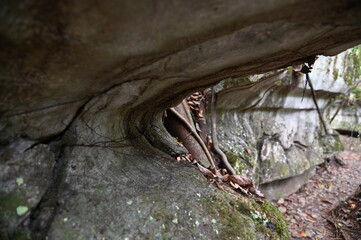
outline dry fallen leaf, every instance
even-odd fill
[[[219,177],[222,181],[223,182],[229,182],[229,174],[224,174],[226,175],[223,175]]]
[[[223,190],[224,190],[224,186],[223,188],[222,184],[218,183],[220,182],[215,181],[215,184],[218,189]]]
[[[325,203],[332,204],[334,203],[326,199],[320,199],[320,201]]]
[[[250,187],[249,190],[250,192],[259,197],[264,198],[265,197],[264,194],[262,194],[259,190],[254,187]]]
[[[349,204],[349,205],[351,209],[355,209],[356,208],[356,204],[354,203],[353,203]]]
[[[197,162],[197,166],[199,170],[200,170],[202,174],[209,178],[214,179],[216,177],[212,172],[212,171],[204,167],[198,163]]]
[[[253,186],[252,180],[247,177],[238,175],[236,174],[232,175],[231,176],[230,174],[229,179],[235,183],[236,183],[241,186]]]
[[[285,207],[281,207],[283,206],[279,207],[278,206],[278,210],[282,213],[283,213],[283,214],[287,212],[287,208]]]
[[[222,179],[222,175],[219,169],[210,169],[210,171],[216,176],[214,177],[218,180],[221,180]]]
[[[239,187],[238,190],[239,190],[243,193],[247,195],[249,195],[248,190],[241,187]]]
[[[316,222],[314,219],[308,216],[306,216],[305,219],[306,220],[313,223]]]
[[[306,232],[301,232],[299,235],[302,237],[307,237],[307,236]]]
[[[285,202],[284,198],[280,198],[277,202],[277,204],[284,204]]]
[[[236,183],[233,183],[231,180],[230,184],[233,188],[237,189],[241,187]]]

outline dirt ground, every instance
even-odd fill
[[[302,187],[299,191],[275,203],[286,219],[293,239],[302,240],[300,239],[329,240],[335,239],[357,240],[361,240],[361,189],[357,188],[361,185],[361,139],[341,136],[341,139],[344,143],[346,150],[337,154],[339,161],[333,159],[318,167],[316,175],[310,179],[306,185]],[[357,189],[360,193],[355,195]]]

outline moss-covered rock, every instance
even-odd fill
[[[266,201],[262,203],[257,203],[255,200],[241,196],[236,196],[224,195],[225,199],[217,197],[212,197],[204,198],[201,202],[205,205],[209,205],[209,209],[216,214],[223,217],[217,220],[217,221],[221,227],[220,232],[220,239],[263,239],[267,238],[274,239],[288,239],[290,237],[287,226],[281,214],[273,205]],[[210,206],[216,202],[219,204],[216,208]],[[240,229],[240,226],[247,226],[246,229]],[[257,231],[251,230],[256,229]]]
[[[333,153],[343,151],[344,149],[343,143],[342,142],[339,137],[340,136],[320,136],[319,140],[323,150],[325,154]]]
[[[1,31],[0,48],[0,152],[5,153],[11,149],[15,155],[1,162],[2,192],[9,194],[18,191],[11,184],[16,184],[16,178],[22,177],[27,185],[24,195],[32,215],[17,227],[30,231],[30,239],[162,239],[166,238],[181,239],[218,239],[211,220],[230,218],[208,214],[209,205],[202,207],[198,200],[198,193],[202,196],[214,195],[224,199],[201,175],[197,170],[183,163],[177,164],[169,156],[183,151],[161,127],[161,116],[167,108],[174,106],[195,89],[203,89],[229,77],[240,77],[270,71],[299,62],[306,57],[317,54],[335,54],[360,38],[359,7],[350,8],[348,1],[328,1],[327,5],[315,1],[304,6],[303,1],[279,1],[251,4],[247,1],[222,2],[218,1],[165,1],[155,6],[152,1],[98,1],[95,7],[92,1],[47,1],[31,0],[26,2],[8,1],[2,5],[0,27]],[[232,226],[223,225],[223,231],[233,236],[240,232]],[[253,227],[256,239],[268,237]],[[254,152],[257,140],[245,144]],[[281,84],[278,80],[270,85],[269,91]],[[33,142],[24,148],[20,139]],[[283,102],[281,98],[273,98],[271,104]],[[302,14],[289,14],[298,12],[301,4],[305,10]],[[249,134],[257,139],[263,133]],[[249,93],[254,96],[261,92],[257,90]],[[302,54],[296,54],[302,45]],[[339,27],[331,30],[332,23]],[[258,226],[254,222],[248,226]]]

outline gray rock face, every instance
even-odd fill
[[[326,136],[321,124],[312,97],[309,85],[303,94],[306,79],[305,76],[296,76],[291,69],[287,69],[262,75],[252,76],[247,79],[228,79],[219,84],[218,103],[220,134],[222,146],[238,170],[252,177],[258,182],[269,197],[276,198],[289,194],[297,190],[296,185],[301,186],[308,178],[300,176],[318,164],[322,163],[325,156],[343,147],[336,136]],[[345,93],[350,87],[350,83],[355,81],[355,77],[345,78],[352,75],[354,56],[351,49],[333,57],[320,57],[316,62],[310,75],[316,92],[318,104],[322,113],[336,95]],[[296,184],[285,184],[285,179],[299,176]],[[332,132],[331,127],[327,124],[328,132]],[[279,185],[279,191],[276,191],[277,185]],[[339,76],[334,72],[340,72]],[[280,186],[280,180],[284,180]],[[272,191],[267,190],[272,187]]]
[[[335,78],[340,78],[344,79],[349,87],[343,91],[344,95],[340,98],[336,99],[326,110],[326,114],[329,119],[333,118],[331,126],[335,129],[343,131],[347,131],[351,132],[360,133],[361,131],[361,46],[355,47],[350,51],[348,51],[349,61],[340,64],[338,64],[342,66],[335,66],[333,73]],[[348,65],[348,68],[344,67]]]
[[[0,114],[1,174],[3,181],[0,191],[1,209],[6,209],[10,215],[1,216],[2,239],[100,239],[104,238],[141,239],[185,238],[190,239],[246,239],[289,238],[284,223],[271,206],[266,203],[261,205],[243,197],[232,197],[208,186],[202,175],[190,166],[177,164],[170,157],[186,150],[173,140],[162,125],[162,113],[196,89],[206,88],[228,77],[249,75],[272,70],[295,63],[304,62],[306,57],[318,54],[332,55],[361,42],[361,25],[359,19],[360,1],[341,1],[313,2],[276,0],[263,2],[233,1],[152,2],[100,1],[95,4],[90,1],[62,2],[30,0],[20,3],[10,1],[3,4],[0,16],[1,45],[0,58]],[[16,181],[20,176],[30,188],[20,193]],[[25,204],[30,210],[24,215],[16,216],[16,208]],[[275,224],[277,230],[273,233],[263,225],[267,220]],[[33,174],[44,180],[29,180]],[[18,202],[8,201],[15,198],[23,200]]]
[[[28,209],[35,209],[42,197],[46,194],[48,187],[52,181],[52,170],[55,163],[55,156],[48,145],[41,144],[37,145],[32,141],[18,139],[7,147],[1,149],[0,154],[0,211],[1,209],[0,220],[1,223],[0,228],[1,236],[6,238],[5,233],[11,234],[11,231],[24,221],[29,215]],[[22,207],[26,210],[20,218],[17,213]]]
[[[339,110],[339,111],[331,125],[334,129],[348,131],[352,134],[353,131],[357,136],[356,132],[357,133],[361,133],[361,101],[359,100],[358,100],[349,105],[347,103],[342,105],[344,106]],[[336,103],[331,106],[326,110],[328,110],[329,116],[333,116],[337,110],[340,104],[342,104],[343,100],[340,100],[335,102]]]

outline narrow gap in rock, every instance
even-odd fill
[[[359,131],[355,130],[351,130],[339,129],[335,129],[338,133],[342,135],[351,137],[355,138],[359,138],[361,135]]]

